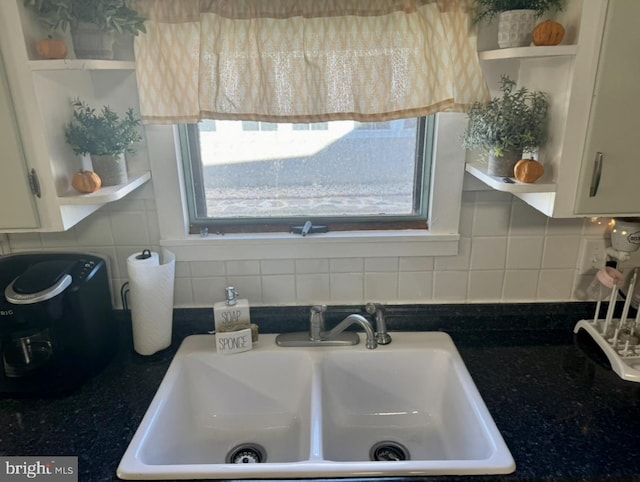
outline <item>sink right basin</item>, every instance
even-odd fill
[[[322,408],[323,418],[323,452],[326,459],[338,461],[385,461],[422,460],[426,461],[481,460],[489,458],[494,448],[482,418],[473,404],[464,383],[468,381],[456,366],[450,352],[440,349],[410,349],[395,351],[382,348],[372,356],[366,358],[359,353],[344,351],[333,351],[324,357],[322,365],[322,385],[330,389],[323,390]]]

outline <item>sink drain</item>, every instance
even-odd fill
[[[254,443],[247,443],[236,446],[228,453],[226,459],[226,463],[237,464],[260,463],[266,462],[266,453],[263,447]]]
[[[408,449],[403,445],[399,443],[391,441],[382,441],[375,444],[370,450],[370,459],[373,461],[401,461],[410,460],[410,455]]]

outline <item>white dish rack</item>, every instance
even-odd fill
[[[640,382],[640,344],[638,344],[638,335],[632,334],[635,327],[633,319],[626,323],[614,318],[605,328],[606,320],[580,320],[573,329],[576,335],[582,328],[595,341],[609,360],[612,370],[622,379],[634,382]]]

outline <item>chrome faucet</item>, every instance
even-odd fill
[[[321,333],[321,338],[329,340],[343,332],[345,329],[354,324],[360,325],[366,331],[366,348],[371,349],[378,348],[374,331],[369,321],[361,315],[357,314],[350,314],[331,330]]]
[[[365,306],[365,311],[370,315],[375,315],[376,330],[375,337],[377,343],[381,345],[386,345],[391,343],[392,339],[387,330],[385,312],[383,306],[378,304],[369,302]]]
[[[357,333],[344,331],[351,325],[357,324],[364,329],[366,336],[365,346],[369,349],[375,349],[377,346],[374,329],[369,321],[364,316],[357,314],[350,314],[331,330],[325,330],[325,323],[324,314],[327,310],[326,305],[316,305],[311,307],[310,312],[310,325],[309,332],[281,333],[276,338],[276,343],[280,346],[336,346],[353,345],[358,344],[360,339]]]

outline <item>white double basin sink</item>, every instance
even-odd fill
[[[193,335],[184,340],[119,465],[118,476],[124,479],[273,478],[369,477],[394,475],[503,474],[515,470],[513,459],[450,337],[440,332],[394,332],[392,344],[369,350],[363,346],[289,348],[277,347],[274,335],[262,335],[252,351],[231,355],[216,354],[213,335]]]

